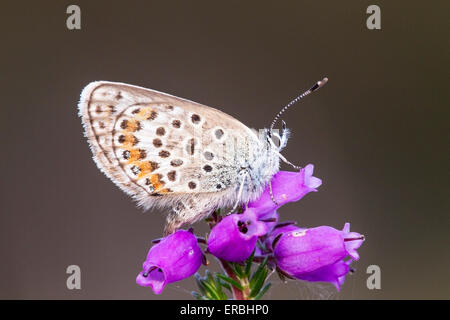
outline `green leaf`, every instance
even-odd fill
[[[226,300],[228,298],[224,292],[223,292],[221,283],[217,273],[216,273],[214,278],[215,282],[215,287],[216,285],[217,292],[219,295],[221,300]]]
[[[254,298],[254,300],[258,300],[262,298],[261,297],[267,292],[267,290],[270,288],[271,284],[272,283],[267,283],[264,287]]]
[[[250,297],[255,297],[259,292],[265,283],[268,272],[267,268],[264,268],[262,272],[256,277],[252,285],[252,282],[250,286],[251,291],[250,293]]]
[[[210,298],[208,299],[215,300],[220,300],[220,297],[216,291],[214,286],[210,283],[206,281],[204,281],[204,284],[206,288],[206,295]]]
[[[260,275],[263,271],[264,270],[268,260],[268,257],[265,257],[263,261],[259,266],[255,272],[253,274],[250,280],[250,285],[252,288],[254,284],[251,283],[255,281]]]
[[[237,263],[233,263],[234,271],[238,277],[239,278],[243,278],[244,274],[244,270],[243,272],[242,267],[241,265]]]
[[[256,251],[256,249],[254,249],[252,253],[248,259],[245,267],[245,274],[248,278],[250,275],[251,268],[253,261],[254,255]]]
[[[199,285],[200,290],[207,299],[214,300],[219,300],[221,296],[216,287],[215,284],[214,280],[211,275],[209,271],[207,269],[206,273],[206,277],[202,277],[197,273],[195,276],[197,283],[198,287]]]
[[[219,279],[220,283],[223,288],[225,288],[231,292],[232,290],[232,289],[229,283],[226,282],[220,278]]]
[[[217,274],[218,277],[224,281],[225,281],[237,288],[237,289],[242,290],[243,290],[243,288],[241,284],[237,281],[225,275],[221,274]]]
[[[214,300],[220,300],[221,296],[216,287],[215,281],[214,280],[210,272],[207,269],[206,276],[207,280],[204,280],[204,284],[207,289],[211,295]]]
[[[254,273],[250,281],[250,297],[254,297],[258,295],[258,294],[265,282],[268,274],[268,269],[266,268],[268,260],[268,257],[265,257],[265,258],[258,268]]]
[[[213,281],[213,277],[210,271],[208,269],[207,271],[206,269],[205,274],[207,281]]]

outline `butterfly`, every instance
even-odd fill
[[[90,83],[83,89],[78,107],[84,130],[92,152],[94,161],[102,172],[146,210],[154,208],[169,209],[164,234],[171,234],[185,224],[191,224],[205,217],[218,208],[233,206],[233,211],[240,203],[247,203],[258,198],[280,167],[280,159],[292,165],[279,153],[287,144],[289,132],[284,123],[281,135],[274,131],[273,127],[280,114],[297,101],[326,83],[326,77],[282,109],[272,123],[271,128],[258,131],[250,128],[228,114],[213,108],[157,91],[122,83],[99,81]],[[277,144],[272,137],[276,137]]]

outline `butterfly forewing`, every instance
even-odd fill
[[[254,139],[258,142],[255,133],[234,118],[218,110],[156,91],[119,83],[103,82],[95,82],[88,85],[83,91],[79,106],[86,133],[94,155],[94,159],[102,171],[127,193],[141,200],[145,197],[156,199],[172,195],[215,192],[220,192],[237,184],[239,168],[234,158],[241,156],[229,148],[236,148],[236,144],[245,139]],[[146,202],[147,208],[153,204],[151,200]]]

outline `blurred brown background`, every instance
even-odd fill
[[[32,2],[2,1],[1,25],[0,77],[2,96],[2,176],[0,228],[0,298],[41,299],[132,299],[189,299],[194,283],[191,279],[169,286],[160,297],[134,283],[152,239],[161,235],[165,215],[157,212],[143,213],[95,167],[77,115],[77,103],[82,87],[94,80],[119,81],[155,89],[219,108],[255,128],[267,126],[283,105],[323,76],[330,77],[328,85],[285,114],[284,118],[293,133],[284,155],[300,165],[315,164],[315,175],[324,180],[318,192],[279,210],[284,220],[298,219],[302,226],[330,225],[340,229],[348,220],[354,230],[365,234],[367,239],[360,250],[361,260],[355,263],[356,274],[349,276],[340,294],[328,285],[281,284],[274,276],[275,285],[267,299],[349,299],[450,298],[449,225],[449,101],[448,96],[449,38],[448,1],[425,3],[417,1],[279,1],[270,4],[259,1],[188,1],[38,1]],[[366,9],[371,3],[381,6],[382,31],[366,29]],[[71,31],[66,28],[66,9],[71,3],[81,6],[81,30]],[[66,285],[66,267],[72,264],[81,266],[81,290],[67,290]],[[381,290],[368,290],[366,269],[371,263],[381,267]],[[201,222],[196,231],[206,230]]]

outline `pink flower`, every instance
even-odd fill
[[[276,174],[274,176],[271,181],[273,197],[278,204],[274,203],[270,195],[270,190],[268,185],[262,195],[256,200],[249,203],[247,207],[255,209],[259,216],[276,210],[283,205],[289,202],[294,202],[299,200],[310,192],[316,192],[318,187],[322,184],[322,180],[313,176],[314,167],[312,164],[308,164],[305,168],[303,168],[298,172],[280,171]]]
[[[253,209],[248,209],[242,214],[232,214],[227,216],[212,229],[208,239],[208,251],[218,258],[233,262],[241,262],[247,259],[251,254],[255,248],[258,237],[259,237],[267,233],[267,227],[264,222],[258,221],[258,217]]]
[[[364,236],[355,232],[350,232],[350,224],[346,223],[343,230],[340,231],[328,226],[324,226],[308,229],[294,229],[283,234],[276,243],[275,247],[273,251],[277,266],[281,271],[290,276],[300,279],[311,281],[325,281],[332,282],[339,290],[339,286],[344,280],[343,276],[348,273],[348,268],[349,262],[344,262],[343,259],[349,256],[356,261],[359,257],[356,251],[361,245],[364,240]]]
[[[180,230],[166,237],[152,247],[149,251],[146,260],[143,264],[143,269],[139,274],[136,280],[138,285],[152,288],[155,294],[160,294],[167,284],[178,281],[191,276],[198,270],[202,262],[202,254],[201,249],[197,243],[197,239],[190,231]]]

